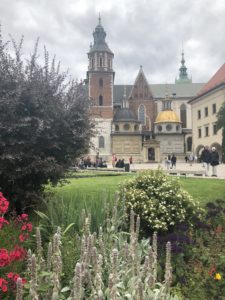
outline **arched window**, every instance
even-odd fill
[[[99,97],[99,106],[103,106],[103,96],[101,94]]]
[[[144,125],[145,123],[145,109],[144,105],[140,105],[138,111],[138,118],[140,122]]]
[[[185,103],[184,105],[183,103],[180,107],[180,117],[182,124],[182,128],[187,128],[187,111]]]
[[[99,139],[99,148],[105,148],[105,141],[103,136],[100,136]]]
[[[101,77],[99,80],[99,87],[103,87],[103,79]]]

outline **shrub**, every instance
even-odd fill
[[[137,177],[126,182],[120,189],[120,201],[124,207],[128,217],[131,210],[134,210],[135,213],[139,215],[141,219],[142,229],[147,233],[155,231],[164,232],[174,228],[175,225],[186,221],[191,223],[193,218],[200,218],[203,212],[197,203],[193,202],[192,197],[187,192],[183,190],[177,179],[167,177],[161,170],[153,171],[141,172]]]

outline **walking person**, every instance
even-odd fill
[[[212,171],[212,175],[213,177],[217,177],[217,167],[219,164],[219,155],[215,147],[212,147],[211,156],[211,161]]]
[[[170,169],[171,163],[171,157],[172,156],[168,155],[166,162],[167,169]]]
[[[210,165],[211,161],[211,153],[208,147],[209,146],[205,146],[202,152],[200,157],[201,161],[202,163],[203,161],[203,166],[205,169],[205,176],[208,176],[209,174]]]
[[[194,156],[191,152],[188,158],[190,166],[192,166],[192,164],[194,161]]]
[[[176,168],[176,163],[177,159],[175,155],[173,153],[171,160],[171,167],[173,170],[173,167]]]

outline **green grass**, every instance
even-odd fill
[[[68,184],[54,188],[54,190],[59,197],[67,198],[71,198],[75,194],[83,195],[86,199],[99,197],[99,193],[104,193],[112,198],[115,192],[118,190],[119,184],[135,176],[134,174],[127,174],[121,175],[115,174],[115,176],[101,176],[100,177],[98,173],[98,177],[84,178],[77,178],[69,179]],[[225,181],[216,179],[192,178],[180,178],[181,183],[185,190],[191,194],[194,199],[198,201],[204,206],[207,202],[215,200],[219,198],[221,199],[225,199]]]

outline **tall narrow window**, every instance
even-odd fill
[[[198,110],[198,119],[201,119],[201,110]]]
[[[99,139],[99,148],[105,148],[105,141],[103,136],[100,136]]]
[[[138,111],[138,118],[140,122],[144,125],[145,123],[145,109],[144,105],[140,105]]]
[[[185,128],[187,128],[187,111],[185,103],[184,105],[183,103],[180,107],[180,118],[182,123],[182,127]]]
[[[94,68],[94,59],[92,57],[91,62],[91,68]]]
[[[99,80],[99,87],[103,87],[103,79],[101,77]]]
[[[188,137],[187,140],[187,151],[189,151],[189,153],[192,149],[192,137]]]
[[[209,136],[209,127],[207,125],[205,128],[205,135],[206,137]]]
[[[103,60],[104,59],[100,58],[100,67],[104,66],[103,65]]]
[[[214,104],[216,103],[212,104],[212,113],[215,114],[216,112],[216,104]]]
[[[215,122],[213,125],[213,135],[216,135],[217,133],[217,124]]]
[[[202,134],[201,133],[201,128],[198,128],[198,138],[201,138]]]
[[[103,96],[101,94],[99,97],[99,106],[103,106]]]
[[[208,115],[208,107],[205,107],[205,117],[209,116]]]

